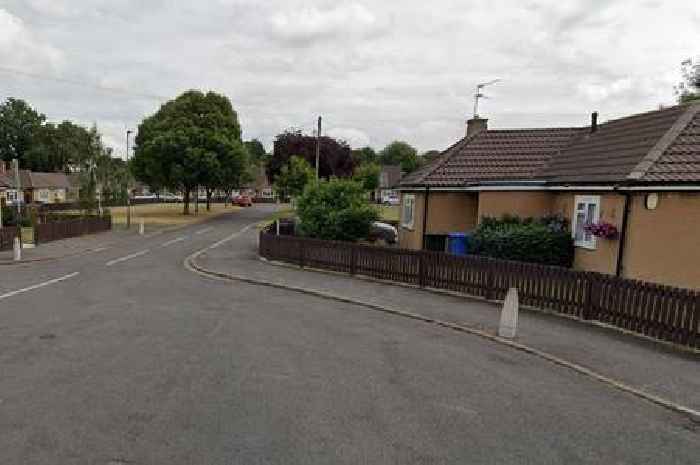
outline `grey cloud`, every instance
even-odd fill
[[[47,76],[83,82],[82,86],[0,72],[0,99],[9,95],[25,98],[53,119],[73,118],[90,125],[95,121],[118,151],[122,151],[124,126],[135,127],[144,116],[157,110],[162,101],[190,88],[214,89],[229,95],[239,114],[246,137],[260,137],[269,145],[276,134],[290,125],[312,130],[317,115],[323,113],[327,129],[358,144],[367,141],[378,148],[395,138],[404,138],[422,150],[446,147],[463,134],[475,83],[498,76],[504,81],[488,89],[489,100],[483,102],[482,111],[496,127],[586,124],[589,112],[595,108],[608,117],[654,108],[658,103],[671,103],[679,60],[697,54],[696,40],[700,6],[659,5],[631,0],[541,0],[525,2],[506,0],[387,1],[269,0],[141,1],[137,0],[0,0],[0,8],[21,21],[23,28],[10,47],[0,42],[0,63]],[[106,92],[93,86],[122,89],[126,92]]]

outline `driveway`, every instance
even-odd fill
[[[696,463],[700,451],[700,426],[684,417],[537,358],[467,335],[351,305],[274,288],[205,279],[184,269],[183,260],[187,256],[270,214],[274,207],[259,206],[201,225],[116,245],[101,252],[4,270],[0,295],[0,464],[266,464],[389,463],[404,464],[553,463]],[[220,246],[222,252],[236,246],[232,243]]]

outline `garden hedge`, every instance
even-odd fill
[[[574,244],[566,220],[560,217],[547,217],[536,219],[530,218],[522,219],[511,216],[507,216],[500,219],[488,218],[483,218],[473,237],[472,248],[472,253],[495,258],[567,267],[571,267],[574,256]]]

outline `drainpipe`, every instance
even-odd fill
[[[425,250],[426,246],[426,231],[428,211],[429,186],[426,186],[424,201],[423,223],[422,230],[422,250]]]
[[[627,191],[622,191],[625,198],[623,213],[622,223],[619,240],[620,241],[618,250],[616,270],[616,277],[622,277],[625,247],[630,211],[630,193]]]

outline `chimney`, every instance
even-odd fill
[[[471,136],[480,132],[487,130],[488,124],[487,126],[488,119],[481,118],[475,117],[467,121],[466,134],[467,137]]]
[[[596,111],[591,114],[591,127],[590,131],[591,133],[595,133],[597,131],[598,127],[598,112]]]

